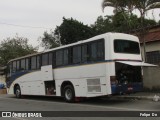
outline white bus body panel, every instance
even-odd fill
[[[29,73],[26,74],[21,77],[17,78],[12,84],[10,88],[12,88],[12,89],[8,89],[8,94],[13,94],[14,92],[13,90],[15,84],[19,84],[21,89],[21,94],[26,95],[45,95],[45,90],[44,81],[53,80],[53,76],[52,65],[47,65],[49,66],[45,66],[41,67],[41,70],[40,71],[36,71]]]
[[[86,97],[99,96],[109,94],[111,93],[110,85],[110,81],[109,83],[107,79],[106,81],[106,68],[107,66],[105,62],[103,63],[92,64],[88,65],[74,66],[63,68],[58,68],[54,70],[53,69],[54,73],[55,77],[54,77],[56,81],[56,94],[57,96],[61,96],[61,91],[60,91],[62,83],[65,81],[69,81],[73,84],[75,91],[75,95],[78,97]],[[101,90],[100,92],[96,92],[92,91],[93,92],[88,92],[87,80],[91,80],[89,79],[100,79],[100,84]]]
[[[52,78],[54,73],[54,78],[56,82],[56,96],[61,96],[61,86],[64,81],[69,81],[73,84],[75,91],[75,95],[78,97],[89,97],[100,96],[104,95],[111,94],[110,81],[110,77],[109,69],[112,62],[108,62],[108,63],[105,62],[103,63],[92,64],[88,65],[74,66],[63,68],[58,68],[53,70],[53,73],[48,75],[48,78],[51,78],[52,75]],[[24,95],[45,95],[45,88],[44,81],[47,81],[52,79],[46,79],[44,80],[45,72],[47,71],[35,71],[37,72],[30,73],[23,76],[14,81],[14,82],[11,87],[11,88],[15,88],[13,87],[15,84],[19,84],[21,89],[21,93]],[[100,81],[100,92],[92,91],[88,92],[87,80],[91,80],[89,79],[99,79]],[[9,94],[13,94],[13,89],[8,90]],[[106,69],[108,69],[107,72],[108,70],[107,75],[106,73]]]
[[[14,94],[13,89],[15,84],[19,84],[20,85],[22,94],[27,95],[45,95],[45,86],[44,81],[50,81],[55,80],[56,92],[56,96],[61,96],[61,86],[64,81],[69,81],[73,84],[75,91],[76,98],[77,97],[92,97],[106,95],[111,94],[111,91],[110,76],[115,76],[115,62],[111,60],[120,59],[125,59],[142,60],[141,55],[142,54],[136,55],[130,54],[126,54],[114,53],[114,39],[118,39],[129,40],[139,42],[138,38],[134,36],[130,35],[123,34],[117,33],[108,33],[106,34],[100,35],[87,40],[86,39],[87,42],[100,39],[106,39],[104,40],[105,48],[105,59],[106,61],[98,63],[68,66],[61,67],[53,69],[51,65],[41,67],[41,70],[26,74],[21,77],[17,78],[12,84],[8,92],[10,94]],[[96,82],[98,86],[94,85],[89,85],[91,84],[90,79]],[[95,91],[89,88],[97,88],[97,91]],[[59,48],[56,48],[52,50],[55,50]],[[59,47],[62,48],[64,47]]]

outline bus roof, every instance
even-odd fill
[[[115,33],[109,32],[107,33],[106,33],[99,35],[93,37],[85,40],[81,40],[77,42],[66,45],[65,45],[58,47],[47,50],[40,52],[35,53],[20,57],[10,60],[9,62],[13,62],[12,61],[21,59],[29,57],[34,56],[45,53],[60,49],[66,48],[74,45],[78,45],[84,43],[90,42],[91,41],[95,41],[96,40],[105,38],[107,35],[128,35],[133,37],[133,35],[126,34],[122,33]],[[134,37],[136,37],[135,35]]]

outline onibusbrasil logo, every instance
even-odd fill
[[[39,112],[2,112],[2,117],[42,117],[42,114]]]

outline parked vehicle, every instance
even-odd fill
[[[54,96],[60,96],[64,97],[67,102],[74,102],[76,97],[93,97],[102,96],[106,95],[141,91],[143,86],[142,81],[142,66],[153,66],[150,64],[144,63],[142,60],[140,48],[139,40],[136,36],[126,34],[118,33],[107,33],[100,35],[96,36],[87,40],[80,41],[72,44],[66,45],[48,50],[47,51],[18,58],[12,60],[8,63],[7,86],[9,94],[15,94],[18,98],[22,95],[31,95]]]

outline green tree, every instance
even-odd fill
[[[126,17],[126,14],[131,15],[133,10],[134,10],[134,7],[133,0],[103,0],[102,5],[102,7],[103,11],[105,7],[113,7],[114,9],[114,14],[121,13],[121,14],[124,18],[126,23],[126,26],[131,29],[130,21],[129,20],[127,15]]]
[[[73,19],[73,18],[68,19],[64,18],[63,17],[63,21],[62,24],[55,29],[55,35],[59,36],[60,34],[60,38],[61,44],[68,44],[76,42],[80,40],[88,39],[89,38],[93,36],[94,34],[94,32],[92,28],[87,25],[84,25],[83,23]]]
[[[143,21],[145,17],[145,14],[149,11],[155,9],[160,8],[160,1],[158,0],[134,0],[134,3],[133,3],[136,9],[138,9],[140,13],[141,17],[141,23],[143,26]]]
[[[103,17],[101,16],[98,17],[95,23],[91,26],[95,32],[96,34],[94,35],[101,34],[108,32],[118,32],[129,33],[136,29],[139,29],[141,26],[140,21],[142,20],[136,16],[138,15],[123,13],[121,12],[117,12],[116,14],[108,16]],[[144,22],[145,26],[152,26],[157,24],[155,20],[145,19]],[[124,17],[123,18],[124,14],[127,19],[128,19],[130,23],[130,27],[128,27]]]
[[[112,23],[114,27],[114,31],[117,32],[125,32],[130,30],[131,28],[131,26],[128,26],[128,24],[125,19],[126,17],[127,21],[128,21],[132,22],[130,20],[130,16],[126,13],[118,12],[116,14],[112,16]]]
[[[131,14],[134,9],[134,3],[133,5],[134,1],[135,0],[103,0],[102,5],[102,7],[103,11],[105,7],[113,7],[114,9],[114,13],[118,12],[122,12],[126,11],[130,13]]]
[[[49,31],[51,32],[49,34],[46,30],[43,35],[43,37],[40,37],[39,40],[41,43],[40,43],[42,47],[44,47],[46,49],[54,48],[60,46],[60,42],[59,42],[57,37],[55,35],[53,31]]]
[[[99,16],[94,24],[91,25],[92,30],[93,28],[94,34],[95,35],[103,34],[104,33],[113,31],[112,16],[104,16],[106,17]]]
[[[33,46],[28,44],[28,39],[26,38],[15,36],[17,37],[12,38],[8,38],[4,40],[0,43],[0,64],[2,65],[6,65],[9,61],[9,60],[19,57],[29,54],[31,54],[37,52],[37,47],[34,48]]]
[[[140,29],[141,27],[141,18],[138,18],[137,15],[133,14],[125,14],[122,15],[122,13],[118,13],[114,15],[113,16],[113,25],[117,32],[122,32],[129,33],[136,29]],[[153,26],[157,24],[155,20],[149,19],[144,19],[144,25],[147,26]],[[130,26],[128,27],[126,22],[125,21],[124,17],[123,17],[124,15],[125,15],[125,16],[128,20],[130,24]]]
[[[104,9],[106,7],[113,7],[116,11],[120,12],[124,12],[125,11],[131,14],[132,14],[132,13],[134,9],[138,9],[140,13],[142,18],[144,18],[147,11],[158,8],[160,8],[160,1],[158,0],[103,0],[102,5],[102,9]]]
[[[61,25],[56,27],[54,31],[55,32],[51,31],[49,32],[51,33],[45,32],[44,31],[43,37],[40,37],[39,40],[41,42],[41,46],[44,47],[46,48],[44,49],[54,48],[59,46],[62,45],[73,43],[78,41],[81,40],[87,39],[93,36],[94,36],[94,30],[90,27],[88,25],[84,25],[83,23],[73,19],[74,18],[67,19],[63,17],[63,21]]]

